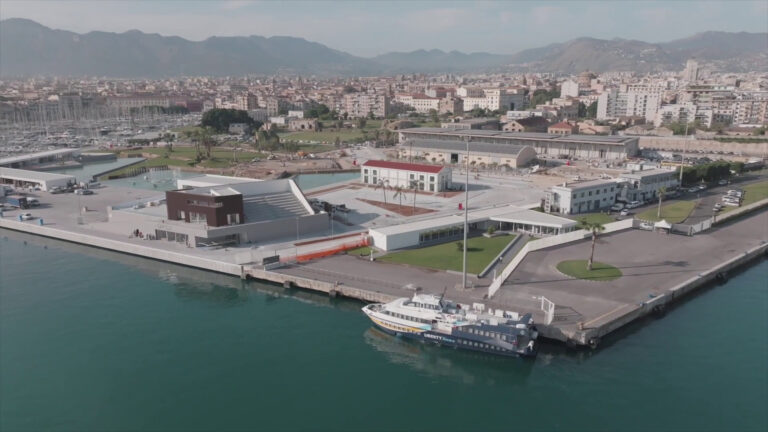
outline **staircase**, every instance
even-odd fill
[[[292,192],[282,192],[271,194],[259,195],[244,197],[243,204],[247,223],[257,222],[280,219],[291,218],[308,215],[308,212],[297,198]]]

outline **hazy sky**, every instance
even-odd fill
[[[301,37],[358,55],[371,56],[390,51],[410,51],[418,48],[503,53],[510,53],[582,36],[635,39],[658,42],[684,37],[706,30],[768,32],[768,1],[626,1],[497,2],[481,1],[374,1],[364,2],[342,1],[234,1],[144,0],[134,1],[0,0],[0,18],[22,17],[32,19],[47,26],[81,33],[95,30],[121,32],[133,29],[199,40],[212,36],[253,35],[287,35]]]

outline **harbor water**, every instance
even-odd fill
[[[538,359],[527,361],[451,350],[395,338],[375,330],[360,311],[361,303],[253,282],[0,229],[0,430],[154,431],[159,430],[440,430],[444,431],[631,430],[762,431],[768,429],[768,286],[768,261],[762,260],[733,276],[727,283],[706,288],[670,309],[665,316],[641,320],[605,339],[597,351],[571,351],[557,344],[545,344]]]

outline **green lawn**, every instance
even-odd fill
[[[201,129],[199,125],[187,125],[189,126],[185,126],[171,129],[172,132],[182,133],[188,131],[193,131],[199,129]]]
[[[353,249],[348,250],[345,252],[349,255],[359,256],[363,256],[367,257],[371,255],[372,248],[368,246],[364,246]]]
[[[342,142],[359,141],[363,141],[363,135],[361,129],[352,129],[330,130],[327,129],[319,132],[291,132],[283,134],[280,134],[281,140],[296,141],[306,141],[331,144],[334,144],[337,136]],[[372,138],[372,133],[368,135]]]
[[[656,206],[641,213],[636,215],[636,219],[655,222],[663,219],[670,223],[682,223],[690,214],[696,206],[696,201],[678,201],[667,205],[662,205],[661,214],[661,218],[657,218],[657,208]]]
[[[748,185],[747,185],[742,188],[745,192],[744,200],[743,201],[743,205],[747,205],[768,198],[768,181],[765,181]]]
[[[334,145],[318,144],[300,144],[297,149],[306,153],[321,153],[331,151],[335,149]]]
[[[462,271],[462,251],[458,249],[456,240],[446,243],[422,248],[390,253],[377,259],[381,261],[404,264],[443,270]],[[489,238],[481,237],[469,238],[467,246],[467,272],[478,275],[514,238],[514,234]]]
[[[742,188],[745,192],[742,207],[764,199],[768,198],[768,181],[763,181],[761,182],[747,185]],[[736,209],[740,207],[726,206],[721,213],[722,214]]]
[[[588,213],[586,214],[581,214],[571,215],[571,218],[580,221],[586,217],[587,223],[598,223],[605,224],[615,222],[614,218],[608,214],[600,213]]]
[[[562,273],[569,276],[580,279],[599,281],[608,281],[616,279],[622,276],[621,271],[617,268],[608,264],[597,262],[593,262],[593,268],[591,271],[587,269],[587,260],[570,260],[561,262],[555,267]]]

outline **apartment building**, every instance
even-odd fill
[[[431,97],[424,94],[416,94],[399,94],[395,96],[395,101],[409,107],[414,108],[416,112],[425,114],[430,112],[432,109],[439,112],[441,99],[437,97]]]
[[[356,93],[351,93],[345,94],[342,101],[342,107],[341,112],[346,113],[351,118],[362,118],[367,117],[372,113],[374,117],[382,118],[388,115],[390,108],[390,100],[388,96],[381,94],[354,92]]]

